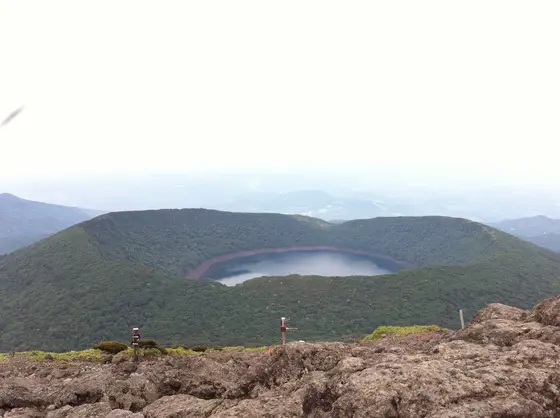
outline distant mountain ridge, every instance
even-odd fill
[[[344,197],[334,196],[322,190],[297,190],[284,193],[268,193],[264,192],[247,194],[239,198],[233,199],[217,206],[217,209],[238,212],[296,214],[320,218],[324,220],[333,219],[368,219],[381,216],[398,216],[411,211],[411,207],[406,204],[394,203],[387,205],[374,199],[369,199],[361,197]]]
[[[383,175],[383,170],[376,175],[372,173],[360,175],[340,172],[327,174],[308,170],[294,171],[290,168],[283,173],[237,172],[146,174],[137,173],[115,177],[98,177],[94,180],[82,180],[38,181],[17,190],[40,201],[55,201],[68,206],[101,208],[107,211],[140,210],[167,208],[203,208],[242,212],[300,213],[324,219],[361,219],[379,216],[426,216],[433,215],[459,217],[486,223],[541,214],[560,219],[560,189],[491,185],[466,185],[442,186],[419,184],[412,179],[397,180]]]
[[[89,219],[104,212],[39,202],[23,199],[8,193],[1,193],[0,198],[0,254],[8,253],[29,245],[71,226]]]
[[[392,193],[387,191],[366,193],[350,192],[331,193],[320,189],[300,189],[281,193],[277,192],[257,191],[232,198],[206,207],[221,210],[240,212],[299,214],[315,217],[325,220],[335,220],[368,219],[376,217],[411,216],[445,216],[463,218],[485,223],[498,221],[503,219],[535,213],[560,213],[560,206],[551,201],[524,199],[512,201],[516,196],[502,196],[503,202],[499,202],[496,191],[487,190],[470,195],[466,192],[462,195],[449,192],[449,194],[426,191],[401,191],[397,189]]]
[[[519,237],[535,244],[560,253],[560,219],[553,219],[543,215],[506,220],[500,222],[489,224],[495,228]]]
[[[542,215],[520,218],[516,219],[510,219],[499,222],[491,223],[490,225],[496,228],[518,236],[530,237],[552,233],[555,234],[560,234],[560,219],[555,219]]]
[[[554,233],[548,233],[541,235],[527,238],[527,240],[533,243],[542,247],[547,248],[551,250],[556,252],[560,252],[560,234]]]

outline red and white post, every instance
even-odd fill
[[[280,325],[281,341],[281,345],[285,345],[286,343],[286,331],[291,331],[299,329],[297,328],[288,328],[286,325],[286,319],[285,317],[281,317]]]
[[[280,327],[281,337],[281,345],[285,345],[286,341],[286,329],[287,331],[285,320],[286,320],[285,317],[281,317]]]

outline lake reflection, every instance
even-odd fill
[[[207,272],[205,280],[214,280],[229,286],[235,285],[254,278],[266,276],[283,276],[292,274],[328,276],[349,276],[356,275],[369,276],[392,273],[391,271],[377,266],[371,257],[352,254],[326,251],[314,252],[294,251],[294,252],[263,254],[256,256],[247,257],[220,263]]]

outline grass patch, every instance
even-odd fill
[[[269,348],[269,346],[254,347],[234,346],[227,346],[223,347],[219,347],[220,351],[237,351],[256,352],[263,352]]]
[[[98,361],[102,359],[103,354],[100,350],[92,349],[88,349],[86,350],[65,352],[61,353],[38,351],[31,351],[12,353],[0,353],[0,361],[5,361],[14,358],[24,358],[32,360],[41,361],[49,360],[70,362],[73,361]]]
[[[265,351],[270,347],[266,346],[261,346],[263,347],[258,347],[244,348],[245,351],[252,352],[263,352]]]
[[[39,361],[46,361],[48,360],[70,362],[75,361],[101,361],[109,352],[99,348],[86,349],[87,350],[65,352],[61,353],[40,351],[31,351],[11,353],[0,353],[0,362],[16,358],[24,358]],[[269,347],[245,347],[241,346],[221,347],[209,347],[200,352],[199,347],[188,348],[180,345],[176,345],[171,348],[164,348],[156,344],[148,344],[138,349],[138,353],[139,357],[158,357],[166,355],[177,357],[191,355],[202,355],[206,352],[217,351],[236,351],[259,352],[263,352]],[[118,351],[118,354],[128,357],[132,357],[134,353],[132,347],[127,347],[123,350]]]
[[[203,353],[204,352],[194,351],[191,349],[184,347],[178,347],[174,348],[170,348],[166,349],[168,355],[177,357],[189,355],[202,355]]]
[[[449,330],[435,325],[430,325],[428,326],[405,326],[401,327],[397,326],[381,326],[377,328],[370,334],[364,337],[362,341],[374,341],[380,339],[384,336],[405,336],[417,334],[421,334],[431,332],[445,332]]]

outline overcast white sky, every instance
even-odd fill
[[[17,178],[78,177],[97,173],[228,168],[285,169],[295,166],[348,168],[386,164],[417,178],[431,171],[446,179],[456,176],[483,178],[494,170],[513,180],[560,182],[557,147],[560,137],[560,1],[324,1],[117,1],[0,0],[0,118],[24,103],[26,110],[0,131],[0,176],[4,179]]]

